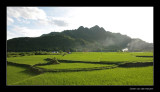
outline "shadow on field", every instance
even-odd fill
[[[113,65],[112,64],[118,65],[122,62],[118,62],[106,61],[94,62],[88,61],[79,61],[65,60],[57,60],[61,63],[82,63],[95,64],[109,64]]]
[[[26,70],[20,72],[22,73],[34,76],[41,74],[42,73],[36,72],[26,68]]]
[[[76,61],[64,60],[58,60],[62,63],[84,63],[97,64],[113,64],[118,66],[116,67],[125,67],[123,68],[127,67],[125,68],[139,67],[152,66],[153,66],[153,62],[124,62],[126,63],[118,62],[107,61],[93,62],[80,61]]]
[[[138,57],[148,57],[153,58],[153,56],[135,56]]]
[[[135,63],[127,63],[119,65],[118,67],[130,68],[135,67],[140,67],[153,66],[153,62],[137,62]]]
[[[81,63],[96,64],[107,64],[109,65],[110,64],[114,66],[95,67],[91,68],[81,68],[65,69],[46,69],[38,67],[35,66],[41,66],[45,65],[54,64],[51,62],[43,63],[32,65],[22,64],[10,62],[7,61],[7,64],[12,65],[19,67],[25,68],[27,70],[21,71],[21,73],[25,73],[33,76],[46,72],[71,72],[86,71],[101,70],[107,69],[111,69],[119,67],[127,68],[138,67],[153,66],[153,62],[124,62],[126,63],[122,62],[117,62],[107,61],[93,62],[89,61],[91,62],[87,61],[79,61],[63,60],[57,60],[61,63]],[[46,61],[50,61],[50,59],[48,60],[49,59],[45,59]]]
[[[42,73],[38,70],[34,69],[35,68],[30,65],[25,64],[21,64],[10,62],[7,61],[7,65],[10,65],[23,68],[26,70],[19,72],[22,73],[28,74],[34,76]]]
[[[87,68],[83,68],[69,69],[60,69],[50,70],[46,70],[46,72],[75,72],[86,71],[90,71],[99,70],[112,69],[118,67],[116,66],[109,66],[111,67],[107,66],[109,67],[99,67]]]

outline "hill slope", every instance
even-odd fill
[[[145,42],[139,39],[132,39],[129,37],[125,35],[123,35],[119,33],[114,33],[107,31],[103,28],[96,25],[93,27],[89,28],[85,28],[82,26],[81,25],[78,29],[72,30],[67,30],[60,32],[52,32],[48,34],[44,34],[39,37],[25,37],[15,38],[8,40],[7,41],[7,51],[36,51],[40,50],[45,51],[53,51],[57,50],[70,51],[117,51],[127,47],[128,49],[129,47],[129,51],[152,51],[153,49],[153,45],[154,44]]]

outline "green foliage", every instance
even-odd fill
[[[55,53],[43,51],[35,51],[35,53],[34,51],[35,55],[57,55],[59,53]]]
[[[7,52],[7,56],[8,58],[11,57],[15,57],[26,56],[35,55],[35,53],[33,52]]]
[[[20,81],[24,80],[28,78],[30,78],[37,75],[37,74],[32,73],[28,71],[25,70],[28,68],[23,67],[19,67],[7,64],[7,85],[10,85]]]
[[[122,52],[122,50],[117,50],[117,52]]]
[[[60,55],[64,56],[68,54],[67,52],[64,52]]]
[[[60,63],[55,56],[54,58],[50,60],[50,64],[60,64]]]
[[[59,50],[59,53],[62,54],[64,52],[61,50]]]
[[[41,64],[48,62],[44,60],[47,58],[53,58],[54,57],[59,58],[62,56],[60,55],[31,55],[33,56],[29,56],[17,57],[13,57],[7,58],[7,61],[20,64],[34,65],[36,64],[43,63]]]
[[[15,85],[104,85],[111,86],[109,85],[120,86],[118,85],[124,86],[133,85],[137,86],[148,85],[153,86],[153,66],[148,66],[150,67],[132,68],[119,68],[103,70],[94,71],[84,72],[70,72],[52,73],[45,73],[38,76],[36,76],[30,79],[16,83]]]
[[[50,71],[55,71],[60,72],[64,71],[68,72],[77,71],[88,71],[99,70],[108,69],[113,67],[117,67],[113,64],[100,64],[86,63],[78,63],[74,62],[76,63],[62,63],[58,65],[53,64],[49,65],[41,66],[36,66],[40,68],[46,69],[47,72],[47,70]]]
[[[59,55],[61,53],[55,53],[43,51],[35,51],[31,52],[7,52],[7,57],[17,57],[24,56],[37,55]]]
[[[61,60],[77,61],[90,62],[100,62],[105,63],[105,62],[107,63],[112,62],[110,63],[129,62],[153,62],[153,58],[149,58],[145,57],[146,58],[138,57],[135,56],[153,56],[153,52],[140,52],[142,53],[136,52],[121,53],[113,52],[106,52],[108,53],[104,52],[72,52],[72,54],[69,54],[62,57],[62,55],[34,55],[30,56],[16,57],[7,58],[7,61],[18,63],[27,64],[32,65],[40,63],[44,63],[47,62],[43,59],[49,58],[53,59],[52,58],[56,57],[56,59]]]
[[[136,62],[142,63],[153,62],[153,57],[135,57],[138,56],[153,56],[153,52],[130,52],[126,53],[110,52],[72,52],[72,54],[69,54],[63,57],[60,55],[35,55],[19,57],[13,57],[7,58],[7,61],[21,65],[23,64],[28,65],[32,67],[32,73],[30,70],[25,67],[21,66],[11,66],[8,62],[7,67],[7,85],[153,85],[153,66],[138,67],[134,66],[130,67],[120,67],[116,65],[124,65],[128,63],[129,64],[133,63],[136,64]],[[33,71],[40,72],[44,72],[38,75],[33,73]],[[18,55],[16,54],[20,52],[12,52],[13,55]],[[57,72],[59,73],[54,73]]]
[[[21,53],[18,55],[25,56],[25,54],[23,53]]]

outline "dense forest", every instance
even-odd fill
[[[60,50],[65,51],[73,51],[75,52],[87,51],[100,52],[98,51],[109,52],[113,52],[120,51],[125,48],[128,48],[130,52],[131,51],[153,51],[153,43],[148,43],[140,39],[133,39],[126,35],[123,35],[119,33],[114,33],[107,31],[103,28],[98,26],[99,25],[92,26],[94,27],[89,28],[81,26],[77,29],[73,30],[65,30],[61,32],[52,32],[48,34],[44,34],[39,37],[23,37],[15,38],[7,40],[7,51],[10,52],[21,52],[40,51],[56,51]]]

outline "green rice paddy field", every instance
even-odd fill
[[[7,85],[109,85],[123,85],[121,86],[128,85],[153,85],[153,52],[73,52],[73,53],[65,55],[66,56],[58,55],[34,55],[30,56],[12,57],[7,58]],[[47,58],[53,58],[56,57],[60,63],[58,64],[49,64],[47,60]]]

